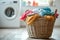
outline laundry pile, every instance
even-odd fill
[[[46,8],[38,8],[31,10],[26,10],[20,18],[20,20],[24,21],[29,25],[33,24],[33,22],[39,18],[45,18],[47,20],[52,21],[56,19],[57,17],[58,19],[59,13],[58,15],[57,10],[56,8],[55,12],[51,12],[53,11],[48,7],[44,7]]]

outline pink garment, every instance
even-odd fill
[[[57,8],[55,11],[55,17],[58,18],[59,14],[57,12]]]
[[[32,14],[33,12],[30,10],[26,10],[24,14],[23,12],[23,14],[20,18],[20,20],[23,20],[23,22],[26,18],[28,14]]]

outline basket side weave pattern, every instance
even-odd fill
[[[28,27],[27,26],[29,37],[38,38],[48,38],[52,35],[53,29],[54,24],[55,20],[53,21],[46,20],[45,18],[39,18],[31,25],[27,25]]]

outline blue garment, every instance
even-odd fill
[[[50,8],[46,7],[44,8],[38,8],[33,11],[34,13],[38,13],[40,16],[49,15],[53,15],[55,13],[53,12],[52,12]]]

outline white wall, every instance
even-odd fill
[[[55,5],[58,10],[59,16],[55,23],[55,25],[60,25],[60,0],[56,0],[55,3],[57,5]]]
[[[56,5],[50,8],[55,9],[57,8],[58,9],[59,17],[56,19],[55,24],[56,25],[60,25],[60,7],[59,3],[60,5],[60,0],[56,0],[54,4]],[[36,7],[21,7],[21,16],[23,12],[27,9],[32,9]],[[25,25],[25,23],[21,21],[21,25]]]

